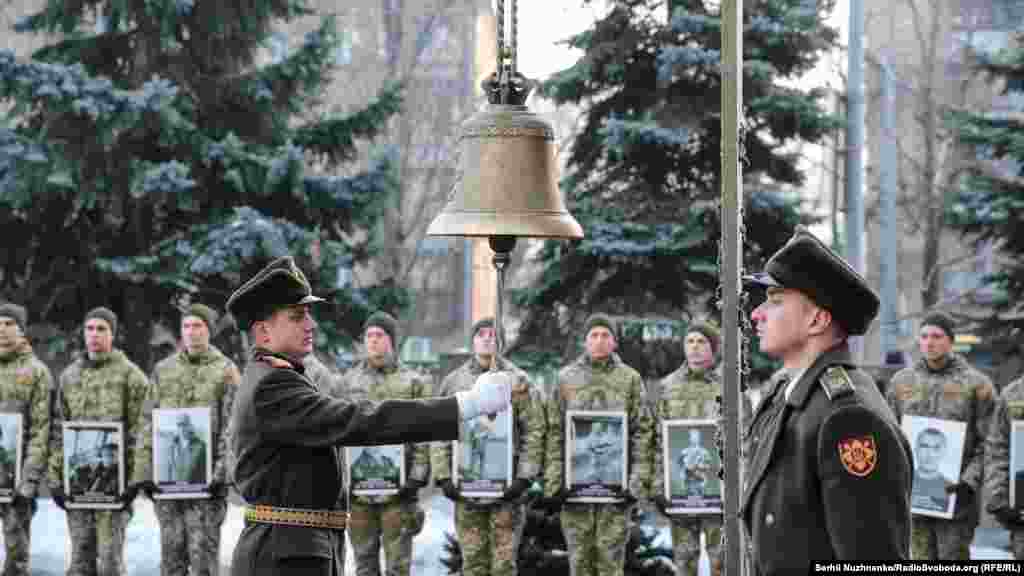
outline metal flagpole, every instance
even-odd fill
[[[723,383],[722,396],[724,435],[723,479],[724,483],[725,575],[738,576],[742,573],[743,549],[738,512],[740,491],[739,413],[741,366],[740,295],[740,280],[742,240],[742,169],[740,163],[740,129],[742,114],[742,14],[743,0],[724,0],[721,5],[722,24],[721,153],[722,157],[721,202],[721,221],[722,225],[719,274],[722,288],[723,366]]]

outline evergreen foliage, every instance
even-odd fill
[[[405,304],[405,293],[393,286],[337,286],[337,267],[365,263],[374,250],[372,229],[396,183],[393,155],[385,150],[365,170],[352,166],[360,142],[373,139],[402,105],[401,86],[388,84],[368,106],[348,115],[318,114],[320,99],[331,77],[339,35],[334,17],[327,17],[283,58],[263,63],[258,56],[275,23],[313,14],[304,0],[270,0],[198,2],[191,0],[86,0],[79,2],[48,0],[38,12],[26,15],[16,26],[18,32],[52,35],[55,39],[25,60],[0,50],[0,100],[11,109],[0,120],[0,223],[14,248],[0,255],[0,295],[28,305],[35,321],[57,325],[68,333],[76,331],[86,310],[101,303],[115,309],[123,319],[119,341],[142,366],[151,365],[150,336],[155,321],[177,327],[176,306],[183,296],[222,308],[232,288],[275,257],[291,253],[309,274],[315,291],[326,295],[335,307],[325,309],[321,346],[334,347],[350,340],[371,308],[382,305],[392,310]]]
[[[950,116],[952,128],[959,131],[959,139],[962,144],[973,148],[977,156],[946,214],[951,227],[970,237],[979,247],[990,241],[995,242],[1000,252],[1008,257],[991,277],[982,279],[996,287],[996,297],[992,303],[994,313],[1003,316],[990,318],[991,329],[1009,334],[1018,341],[1020,330],[1024,330],[1024,309],[1020,304],[1024,298],[1024,172],[1024,110],[1018,108],[1004,112],[967,113],[958,111]],[[1018,48],[983,59],[982,68],[1003,84],[1005,94],[1024,94],[1024,49]]]
[[[543,82],[540,92],[559,103],[579,104],[584,108],[584,125],[573,143],[563,184],[567,206],[587,235],[577,243],[547,242],[537,258],[542,268],[538,281],[513,293],[513,301],[524,313],[517,353],[530,357],[524,363],[555,362],[572,356],[576,346],[572,332],[590,312],[599,311],[630,317],[684,318],[686,310],[712,310],[718,281],[720,165],[720,3],[695,0],[633,0],[612,2],[607,15],[567,42],[585,53],[572,67]],[[824,23],[833,3],[796,0],[767,0],[750,4],[744,13],[744,130],[745,266],[757,267],[789,238],[795,225],[803,221],[798,202],[777,190],[803,181],[793,144],[818,141],[838,124],[822,109],[823,91],[780,84],[810,70],[821,53],[833,44],[837,33]],[[639,359],[622,355],[631,365]]]

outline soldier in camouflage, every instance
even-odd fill
[[[544,487],[546,504],[550,507],[561,506],[561,526],[568,547],[570,570],[573,576],[618,576],[623,573],[631,513],[634,503],[641,498],[649,498],[652,476],[653,421],[646,400],[645,386],[639,373],[624,363],[615,352],[618,337],[616,323],[606,314],[592,314],[584,324],[585,352],[579,358],[559,371],[557,385],[546,405],[548,427],[545,455]],[[578,503],[564,502],[568,494],[565,473],[565,419],[567,410],[620,411],[626,413],[629,438],[627,461],[628,485],[613,503]]]
[[[693,322],[688,328],[684,342],[686,362],[652,387],[655,448],[652,452],[653,459],[655,503],[664,515],[669,503],[663,493],[664,468],[663,464],[661,424],[663,420],[680,419],[718,419],[719,411],[716,399],[721,393],[721,376],[717,358],[720,336],[719,330],[710,321]],[[700,552],[700,533],[705,532],[707,549],[713,574],[721,574],[721,538],[722,514],[698,516],[666,515],[670,519],[673,544],[673,555],[678,574],[696,576]],[[709,474],[718,474],[716,469]]]
[[[233,401],[240,379],[240,373],[235,363],[210,343],[211,332],[217,326],[218,312],[202,304],[195,303],[184,309],[181,320],[181,349],[158,363],[154,370],[150,394],[136,428],[140,431],[141,447],[136,451],[132,482],[151,497],[158,488],[155,482],[166,479],[155,477],[153,471],[152,408],[209,408],[213,473],[208,480],[210,499],[157,499],[153,503],[160,526],[161,540],[161,576],[214,576],[218,573],[221,526],[226,514],[229,481],[227,477],[228,427]]]
[[[51,435],[50,482],[59,482],[63,477],[63,422],[81,420],[119,422],[123,424],[125,478],[132,478],[137,440],[140,436],[137,425],[149,385],[146,375],[120,350],[112,347],[117,327],[117,316],[110,310],[101,306],[86,313],[83,329],[87,353],[70,364],[60,375]],[[67,509],[67,518],[72,549],[68,576],[119,576],[124,573],[123,557],[125,529],[132,515],[131,503],[137,490],[125,490],[122,500],[125,508],[114,510]],[[55,503],[63,507],[64,489],[59,484],[50,487]]]
[[[923,319],[919,335],[919,346],[923,357],[913,366],[902,369],[894,375],[887,391],[887,400],[900,420],[904,414],[964,422],[966,426],[962,465],[958,479],[947,487],[947,491],[956,494],[954,517],[949,520],[914,514],[911,541],[912,557],[916,559],[969,560],[969,545],[978,522],[978,497],[981,488],[984,460],[985,425],[994,405],[993,386],[988,377],[972,367],[960,356],[952,352],[954,337],[954,320],[942,312],[932,312]]]
[[[353,548],[358,576],[378,576],[380,572],[380,551],[383,546],[387,576],[408,576],[410,572],[413,539],[422,527],[424,517],[418,503],[418,490],[427,484],[430,474],[429,444],[406,444],[404,452],[407,481],[396,496],[350,496],[349,508],[350,512],[348,535]],[[356,364],[336,382],[332,395],[354,402],[368,400],[376,402],[392,399],[410,399],[423,398],[430,395],[431,385],[428,377],[399,364],[395,350],[398,343],[397,321],[386,312],[376,311],[365,321],[363,328],[363,340],[366,350],[366,358]]]
[[[1020,511],[1024,506],[1024,474],[1018,470],[1011,479],[1009,466],[1010,457],[1012,421],[1024,420],[1024,375],[1006,386],[996,400],[985,447],[985,484],[989,498],[985,508],[1010,532],[1014,558],[1018,560],[1024,560],[1024,517]],[[1010,501],[1011,482],[1016,482],[1015,499],[1012,508]]]
[[[462,553],[462,575],[467,576],[514,576],[517,572],[517,553],[525,522],[524,499],[526,491],[543,470],[544,445],[546,425],[542,399],[524,371],[502,358],[497,360],[499,369],[515,373],[516,380],[513,386],[512,409],[514,436],[513,463],[514,479],[500,499],[463,499],[452,479],[452,442],[434,443],[431,448],[432,467],[436,482],[448,498],[455,502],[455,526]],[[493,318],[485,318],[475,323],[472,329],[472,348],[475,355],[442,380],[440,395],[447,395],[472,388],[477,378],[490,369],[495,360],[496,338]]]
[[[49,408],[49,394],[53,381],[49,369],[35,355],[25,335],[27,324],[27,311],[18,304],[0,303],[0,401],[3,411],[17,413],[22,416],[22,450],[24,454],[19,485],[14,487],[14,501],[9,504],[0,504],[0,509],[6,553],[2,574],[24,576],[29,574],[30,527],[34,510],[38,487],[45,473],[48,457],[50,429]]]

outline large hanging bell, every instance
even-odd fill
[[[558,175],[554,147],[554,131],[549,123],[520,104],[500,104],[492,102],[482,111],[475,114],[462,124],[459,142],[461,149],[460,171],[461,177],[454,186],[442,211],[432,222],[425,233],[429,236],[472,236],[483,237],[506,236],[560,238],[578,239],[583,237],[582,228],[565,208],[557,185]]]

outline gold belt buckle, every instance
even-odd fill
[[[270,524],[296,526],[337,530],[345,530],[347,526],[347,512],[338,510],[326,510],[291,508],[260,505],[251,505],[246,507],[245,514],[246,520],[253,522]]]

